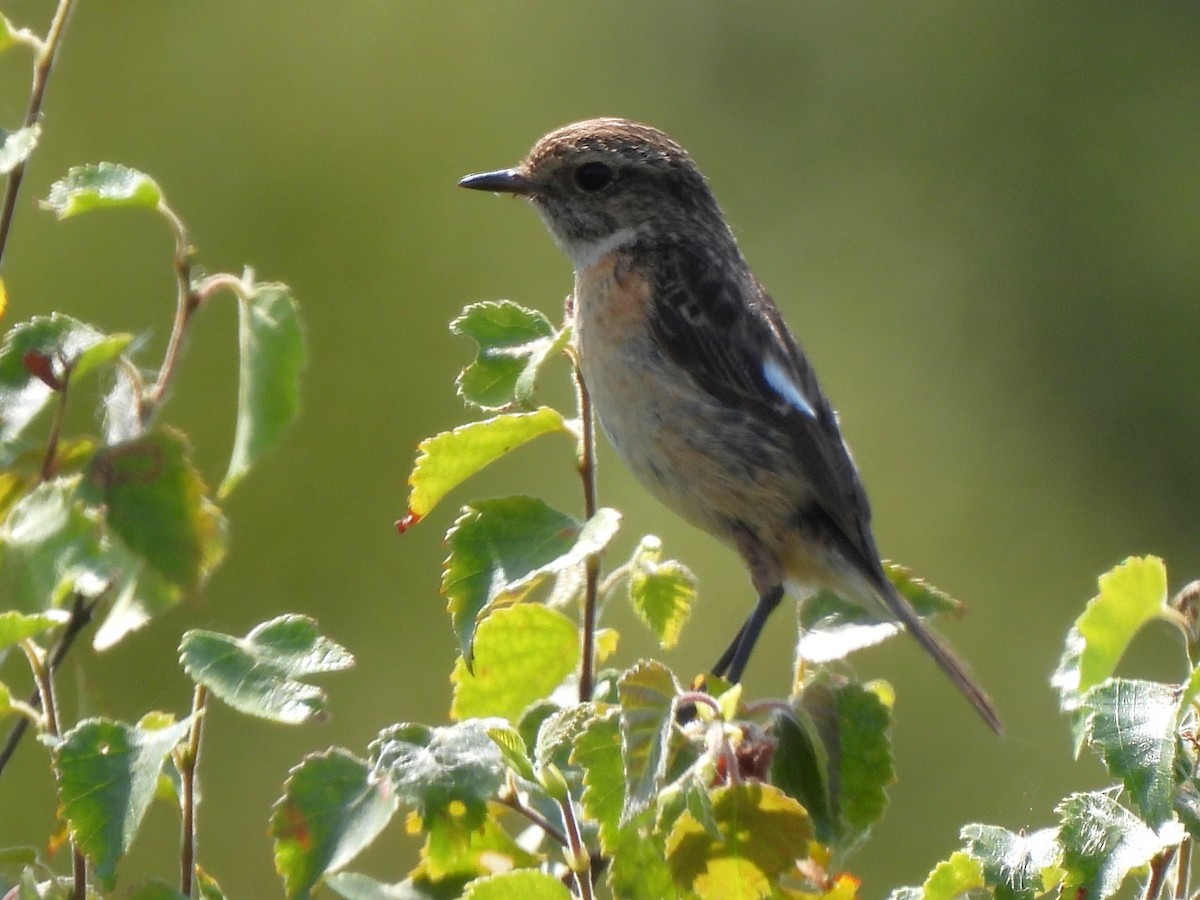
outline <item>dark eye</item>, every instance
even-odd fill
[[[599,191],[608,185],[613,179],[613,170],[607,165],[601,162],[591,162],[581,165],[575,172],[575,180],[578,186],[583,190],[590,193]]]

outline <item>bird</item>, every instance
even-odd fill
[[[754,275],[703,174],[683,146],[657,128],[622,118],[594,118],[558,128],[541,137],[516,167],[467,175],[460,187],[527,198],[574,267],[573,336],[580,372],[601,426],[619,456],[645,488],[684,519],[737,550],[757,594],[757,603],[711,671],[733,683],[739,682],[764,625],[786,594],[801,600],[824,588],[909,631],[997,734],[1003,727],[993,704],[952,651],[926,625],[887,578],[871,529],[869,501],[835,413],[810,363],[769,294]]]

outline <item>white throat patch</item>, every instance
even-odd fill
[[[561,246],[571,260],[576,271],[581,271],[589,268],[613,251],[633,241],[637,235],[637,229],[630,227],[625,227],[597,240],[587,241],[561,242]]]

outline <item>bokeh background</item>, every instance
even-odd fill
[[[594,114],[624,115],[657,124],[684,142],[707,173],[751,261],[822,372],[872,494],[880,546],[970,604],[970,616],[942,627],[995,697],[1010,730],[996,740],[910,641],[899,641],[856,657],[856,671],[897,686],[896,765],[889,815],[853,862],[867,898],[921,879],[971,821],[1040,828],[1063,794],[1103,783],[1093,760],[1071,761],[1067,724],[1047,683],[1068,625],[1094,591],[1096,576],[1131,553],[1163,554],[1175,588],[1197,574],[1200,422],[1200,7],[1193,2],[753,3],[683,2],[501,3],[163,0],[79,5],[49,90],[43,142],[32,162],[5,265],[12,322],[57,308],[106,328],[147,334],[147,363],[160,355],[173,306],[170,234],[153,215],[127,210],[57,223],[32,202],[70,165],[110,159],[151,172],[189,225],[201,266],[289,282],[303,305],[311,349],[302,423],[231,499],[232,552],[201,602],[172,613],[101,657],[82,647],[63,677],[70,713],[136,718],[150,707],[185,713],[190,691],[174,660],[179,634],[194,626],[239,633],[286,609],[308,613],[359,658],[354,672],[326,678],[333,719],[296,730],[248,720],[214,704],[204,750],[200,861],[235,898],[279,896],[265,823],[287,771],[304,753],[336,744],[361,752],[378,729],[395,721],[445,722],[455,645],[438,591],[442,536],[458,504],[475,496],[536,491],[569,511],[580,506],[567,443],[547,439],[479,478],[401,539],[391,525],[405,510],[407,476],[419,439],[465,420],[451,381],[472,350],[445,327],[466,302],[507,297],[557,315],[571,271],[525,204],[455,189],[462,174],[514,163],[543,131]],[[702,598],[680,648],[665,657],[685,679],[711,663],[753,601],[735,557],[649,500],[603,447],[601,500],[626,512],[616,558],[650,530],[700,575]],[[224,472],[236,399],[233,301],[215,303],[200,320],[166,418],[189,430],[212,483]],[[0,785],[0,846],[43,839],[54,805],[44,749],[28,740]],[[156,806],[120,878],[174,877],[175,815]],[[747,676],[752,695],[779,694],[788,686],[793,623],[785,611],[774,617]],[[1171,678],[1183,671],[1178,639],[1164,627],[1140,637],[1127,669]],[[19,125],[27,95],[27,57],[13,50],[0,59],[0,125]],[[393,827],[361,867],[393,880],[413,861],[416,844]],[[53,10],[49,0],[7,0],[3,11],[40,32]],[[622,613],[624,662],[656,650]],[[560,368],[547,380],[545,399],[567,398]]]

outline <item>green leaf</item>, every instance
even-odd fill
[[[487,729],[488,735],[498,748],[504,761],[515,774],[529,782],[537,783],[537,778],[524,741],[517,730],[508,726]]]
[[[487,733],[489,729],[505,727],[505,722],[496,718],[466,721],[452,726],[434,728],[405,722],[385,730],[370,744],[369,753],[374,768],[388,774],[401,802],[412,805],[427,823],[440,817],[459,819],[465,828],[478,828],[487,817],[487,803],[494,798],[504,782],[507,769],[500,752]]]
[[[434,883],[425,878],[415,879],[411,878],[396,884],[386,884],[359,873],[340,872],[329,875],[325,880],[325,885],[347,900],[458,900],[462,897],[463,883],[453,879]]]
[[[619,711],[611,708],[604,715],[592,718],[576,741],[570,757],[571,763],[582,768],[584,789],[581,796],[581,802],[587,818],[598,824],[601,847],[605,853],[611,856],[615,848],[625,800],[625,778],[622,763]]]
[[[111,890],[115,882],[115,865],[128,849],[152,799],[164,759],[187,734],[191,718],[167,727],[151,730],[104,719],[86,719],[64,735],[53,751],[58,774],[60,811],[77,846],[91,861],[96,880],[104,890]]]
[[[812,824],[803,806],[770,785],[752,782],[717,788],[711,792],[713,813],[721,836],[715,839],[688,811],[679,818],[666,842],[667,861],[676,883],[705,897],[768,897],[773,895],[781,876],[793,870],[797,861],[808,857],[808,843],[813,837]]]
[[[613,538],[621,518],[615,510],[603,509],[583,525],[534,497],[517,496],[481,501],[465,508],[445,537],[451,551],[444,565],[442,584],[463,656],[470,665],[473,658],[472,646],[478,622],[484,612],[497,604],[519,600],[547,577],[570,568],[599,551]]]
[[[667,863],[664,838],[650,829],[646,823],[649,815],[643,814],[620,830],[615,844],[611,849],[611,863],[606,874],[613,896],[626,900],[665,900],[693,895],[684,895],[677,888]]]
[[[462,371],[456,381],[459,394],[465,402],[484,410],[498,410],[513,404],[526,407],[530,404],[537,373],[548,357],[559,350],[563,342],[548,319],[540,312],[505,300],[476,303],[469,306],[450,324],[451,332],[472,338],[479,347],[475,360]]]
[[[669,669],[657,661],[642,661],[621,675],[618,686],[621,709],[620,722],[621,742],[625,774],[625,803],[621,819],[622,825],[647,808],[664,783],[669,757],[669,744],[674,722],[674,700],[679,690]]]
[[[795,720],[785,716],[777,719],[778,747],[772,765],[772,777],[781,789],[797,799],[812,813],[818,838],[844,857],[868,836],[870,827],[881,819],[887,804],[886,787],[895,780],[889,734],[891,713],[875,693],[854,682],[836,684],[821,680],[808,684],[800,698]]]
[[[526,851],[503,829],[495,818],[486,819],[479,827],[467,825],[451,811],[451,815],[438,815],[420,823],[428,835],[421,853],[422,860],[420,871],[436,883],[471,879],[510,869],[536,866],[545,860]]]
[[[1169,821],[1156,833],[1106,793],[1073,793],[1055,808],[1061,818],[1057,839],[1062,849],[1062,864],[1067,873],[1062,895],[1071,896],[1082,890],[1089,900],[1103,900],[1114,895],[1129,872],[1144,865],[1166,848],[1177,845],[1186,834],[1178,821]]]
[[[648,535],[642,539],[631,558],[628,583],[630,600],[639,617],[646,623],[664,649],[673,648],[696,600],[696,578],[688,568],[676,560],[661,561],[663,544],[656,536]]]
[[[463,896],[464,900],[570,900],[572,894],[556,877],[536,871],[520,870],[490,876],[471,882]]]
[[[64,624],[70,620],[70,613],[62,609],[51,609],[40,613],[26,614],[11,610],[0,613],[0,651],[47,630]]]
[[[93,457],[77,494],[94,507],[103,507],[106,522],[130,550],[170,582],[186,591],[194,590],[209,573],[214,545],[223,542],[223,525],[218,511],[206,500],[206,484],[190,460],[190,449],[183,434],[162,426],[135,439],[102,449]]]
[[[93,646],[99,651],[109,649],[126,636],[147,624],[153,617],[175,606],[183,600],[185,592],[148,565],[145,560],[132,552],[118,538],[110,535],[104,549],[102,562],[110,571],[114,580],[112,590],[114,599],[93,640]],[[223,525],[222,519],[222,538],[212,546],[224,551]],[[206,567],[215,569],[215,563]]]
[[[131,339],[127,334],[108,335],[71,317],[55,313],[14,325],[6,334],[0,349],[0,411],[0,446],[11,443],[37,415],[56,391],[62,389],[69,377],[81,376],[120,355]]]
[[[834,843],[840,830],[835,804],[841,799],[833,795],[836,783],[830,779],[828,751],[816,723],[810,714],[802,708],[791,715],[782,713],[774,718],[774,733],[777,743],[771,763],[770,782],[803,805],[808,811],[813,821],[817,839],[827,845]]]
[[[460,655],[451,678],[454,685],[451,717],[460,720],[483,716],[499,716],[515,723],[526,706],[553,691],[577,667],[579,656],[578,635],[575,623],[557,611],[536,605],[523,604],[496,610],[480,625],[477,632],[474,663],[470,671]]]
[[[204,685],[222,700],[243,713],[287,724],[296,724],[324,715],[326,696],[324,690],[298,680],[306,676],[348,669],[355,663],[352,655],[338,644],[319,634],[315,620],[290,613],[259,625],[241,639],[201,629],[185,632],[179,648],[181,665],[194,682]]]
[[[284,433],[299,413],[299,378],[307,362],[305,342],[296,303],[285,285],[258,285],[252,296],[239,299],[239,389],[237,424],[229,467],[219,490],[220,497],[226,497],[263,455],[278,445]]]
[[[997,900],[1032,900],[1052,886],[1043,884],[1043,871],[1057,863],[1059,852],[1055,829],[1042,829],[1029,834],[1018,834],[997,826],[975,824],[964,827],[961,832],[967,851],[982,864],[985,884],[994,889]]]
[[[960,851],[954,853],[949,859],[938,864],[929,875],[922,887],[924,900],[954,900],[970,891],[980,889],[984,886],[983,871],[981,863],[967,853]]]
[[[143,173],[122,165],[103,162],[98,164],[72,167],[64,178],[52,184],[47,199],[40,204],[54,213],[59,220],[92,210],[128,206],[136,206],[155,209],[164,201],[161,190],[155,181]]]
[[[1085,715],[1085,733],[1088,741],[1103,757],[1110,772],[1121,779],[1147,824],[1156,829],[1172,816],[1175,787],[1176,731],[1178,726],[1180,693],[1177,686],[1154,682],[1123,679],[1109,679],[1088,692],[1080,709]]]
[[[535,743],[535,760],[538,767],[556,766],[561,769],[569,768],[572,751],[577,741],[593,720],[606,711],[595,703],[578,703],[565,707],[557,708],[540,722]]]
[[[27,160],[38,143],[41,133],[41,126],[35,125],[21,128],[5,134],[3,145],[0,149],[0,175],[6,175],[19,165]],[[0,45],[9,36],[5,33],[0,39]]]
[[[877,644],[901,632],[901,626],[893,620],[885,620],[860,605],[846,600],[828,591],[823,591],[801,603],[800,609],[800,635],[797,646],[797,661],[819,664],[843,658],[852,652]],[[892,583],[923,620],[946,615],[960,615],[964,607],[960,602],[916,576],[904,566],[884,561],[885,572]]]
[[[547,407],[542,407],[532,412],[508,413],[465,425],[424,440],[419,444],[416,462],[409,479],[411,489],[408,513],[399,526],[402,530],[414,524],[429,513],[448,492],[485,467],[514,449],[543,434],[558,433],[574,436],[573,431],[559,412]]]
[[[284,881],[286,895],[290,898],[307,896],[324,873],[344,867],[372,842],[389,822],[399,805],[387,779],[381,778],[365,763],[340,748],[334,748],[319,754],[309,755],[288,773],[284,794],[273,807],[269,832],[274,841],[275,864]]]
[[[74,498],[76,479],[56,479],[40,484],[18,502],[0,525],[0,593],[6,604],[30,612],[46,609],[64,600],[71,591],[78,590],[85,596],[94,596],[104,589],[106,579],[98,561],[101,554],[97,524]]]
[[[1099,594],[1090,601],[1069,632],[1065,649],[1051,683],[1060,691],[1060,702],[1064,711],[1074,710],[1080,705],[1086,692],[1112,675],[1120,659],[1135,635],[1147,622],[1160,617],[1175,621],[1177,616],[1167,605],[1167,579],[1165,566],[1160,558],[1148,557],[1131,557],[1099,578]]]
[[[200,900],[225,900],[225,893],[220,887],[219,883],[210,875],[198,866],[195,867],[196,884]]]

